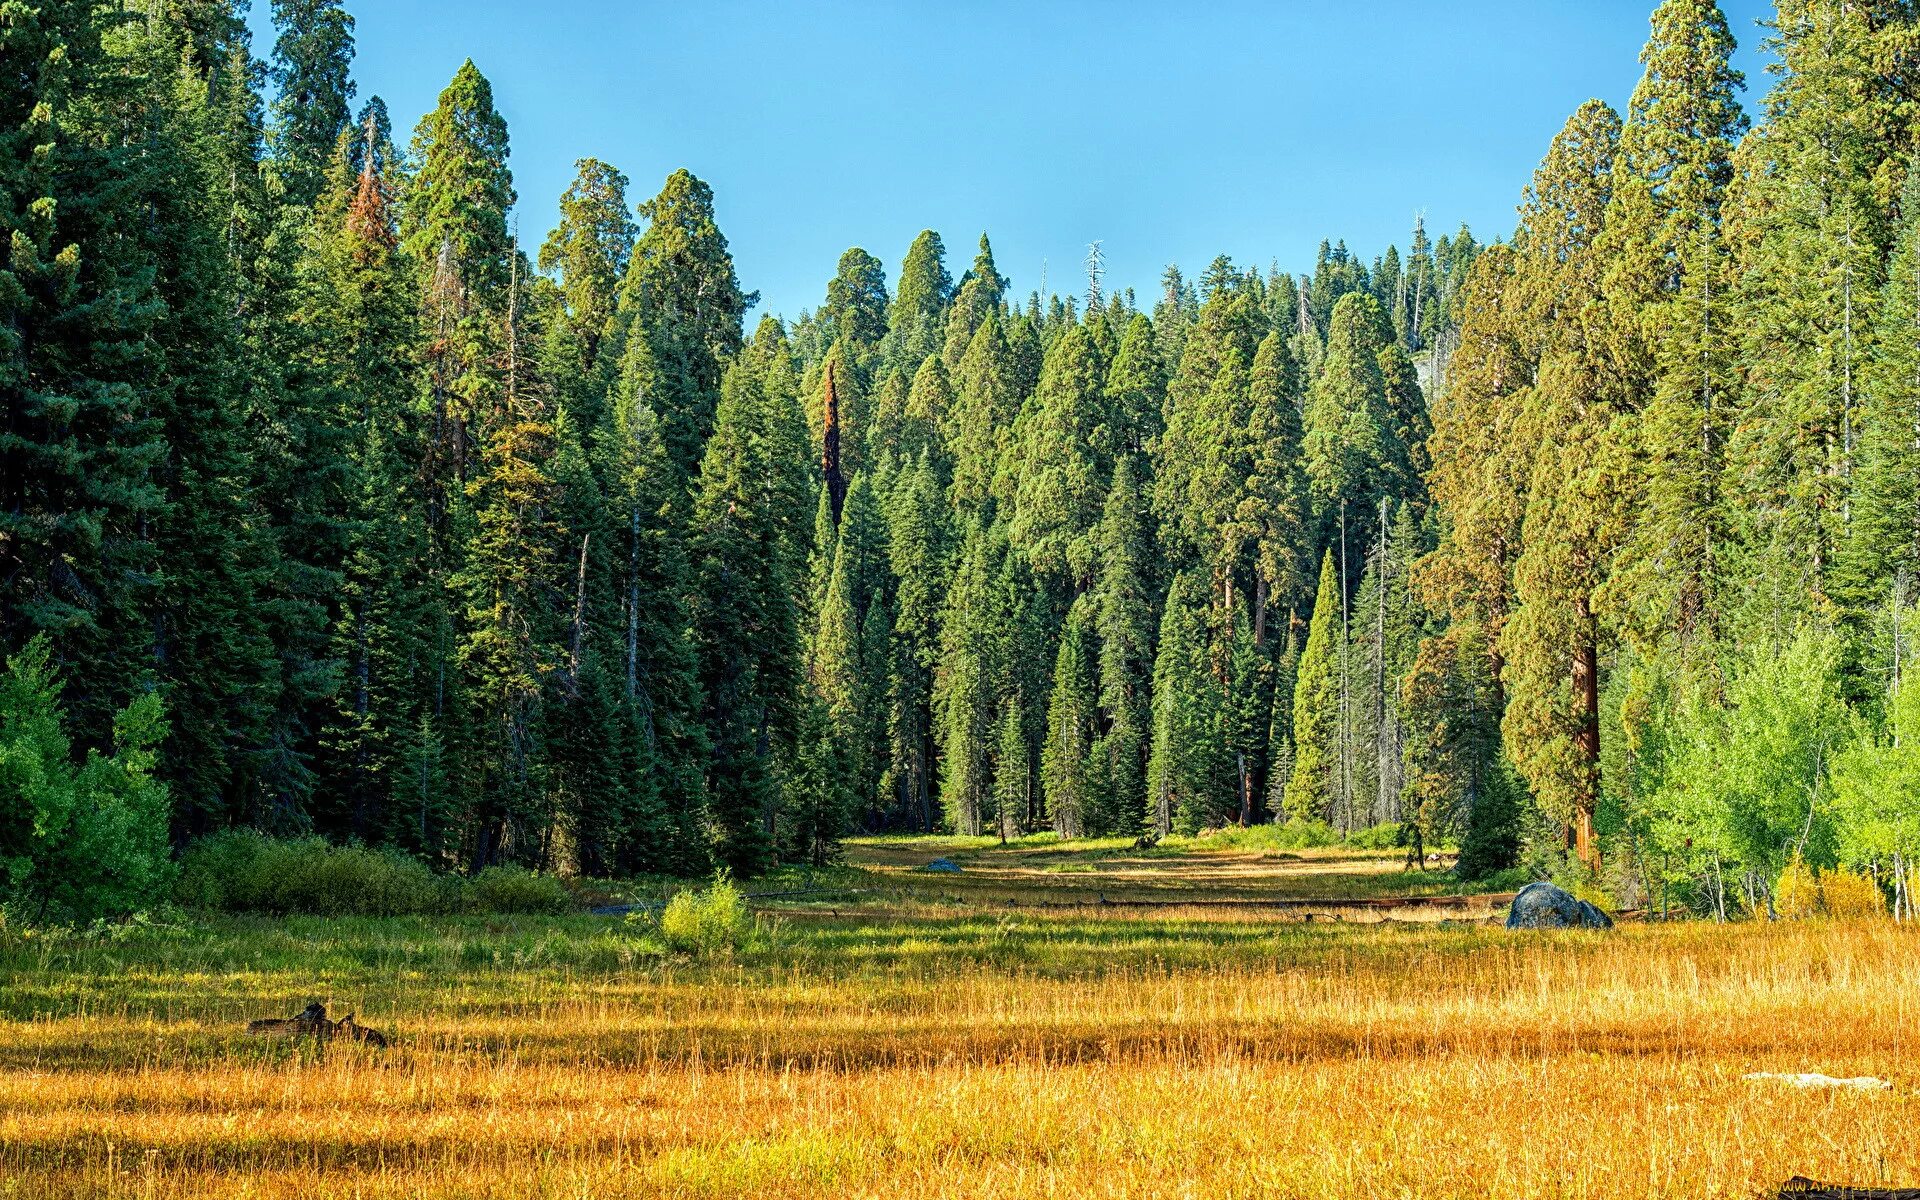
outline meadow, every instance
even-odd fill
[[[1208,900],[1361,897],[1459,890],[1442,873],[1405,873],[1395,852],[1185,844],[1138,851],[1119,843],[856,842],[845,867],[764,886],[798,894],[760,899],[761,933],[735,952],[693,956],[664,952],[648,917],[203,918],[94,936],[0,935],[0,1197],[1068,1196],[1699,1197],[1759,1195],[1794,1173],[1862,1184],[1920,1182],[1920,1069],[1920,931],[1894,922],[1624,922],[1612,933],[1508,933],[1470,906],[1459,920],[1207,905]],[[313,998],[389,1032],[387,1051],[250,1040],[246,1020],[294,1012]],[[1801,1090],[1742,1078],[1755,1070],[1879,1076],[1889,1091]],[[938,854],[964,868],[941,876],[917,868]]]

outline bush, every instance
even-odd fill
[[[1820,889],[1813,872],[1800,858],[1795,857],[1782,872],[1775,886],[1774,908],[1777,915],[1784,919],[1801,919],[1813,916],[1818,910],[1820,899]]]
[[[1243,828],[1231,826],[1204,835],[1207,846],[1219,848],[1292,851],[1340,844],[1339,834],[1325,821],[1296,819],[1280,823],[1254,825]]]
[[[334,847],[323,839],[275,840],[252,831],[236,830],[210,836],[194,844],[183,858],[178,897],[183,904],[219,910],[276,914],[302,913],[325,916],[365,915],[376,916],[440,912],[448,909],[449,888],[423,864],[398,851],[354,846]]]
[[[756,932],[754,922],[737,887],[723,875],[704,891],[683,891],[672,897],[659,919],[660,933],[668,948],[677,953],[699,956],[725,954],[748,945]]]
[[[175,897],[186,906],[218,911],[329,916],[381,916],[437,914],[467,910],[488,913],[560,914],[575,907],[573,898],[559,880],[512,866],[490,867],[469,881],[436,875],[423,863],[395,849],[332,845],[320,837],[279,841],[250,830],[231,830],[199,840],[185,854]]]
[[[557,914],[569,911],[575,907],[574,899],[564,885],[554,876],[535,873],[520,867],[508,865],[487,868],[469,882],[466,889],[469,906],[480,912],[504,914],[514,913]]]
[[[86,921],[125,915],[163,898],[173,874],[166,838],[170,804],[167,786],[154,777],[158,746],[168,728],[158,694],[143,694],[118,713],[113,722],[111,755],[92,750],[77,754],[67,731],[60,684],[46,639],[37,636],[0,669],[0,904],[14,905],[37,920]]]
[[[1821,872],[1818,883],[1820,900],[1827,914],[1835,918],[1848,919],[1884,916],[1886,911],[1885,899],[1878,884],[1865,873],[1837,869]]]
[[[1388,822],[1365,829],[1356,830],[1345,839],[1345,844],[1353,848],[1378,851],[1404,847],[1407,843],[1402,824],[1395,822]]]

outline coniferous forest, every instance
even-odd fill
[[[14,0],[0,14],[0,650],[0,897],[86,917],[148,903],[192,839],[234,827],[395,847],[448,871],[505,863],[594,876],[761,874],[780,862],[824,863],[857,831],[1146,836],[1278,821],[1343,834],[1389,826],[1410,851],[1457,842],[1461,874],[1576,878],[1632,904],[1752,911],[1794,863],[1868,870],[1903,907],[1920,848],[1920,689],[1910,678],[1920,590],[1920,12],[1909,0],[1780,0],[1770,80],[1743,80],[1715,0],[1663,0],[1627,111],[1585,103],[1545,150],[1510,229],[1411,234],[1374,255],[1323,242],[1312,264],[1170,266],[1151,295],[1109,285],[1095,246],[1072,296],[1019,291],[985,237],[952,253],[937,232],[823,263],[817,308],[753,318],[708,186],[685,169],[638,187],[610,163],[583,158],[549,235],[518,241],[508,127],[472,62],[412,127],[353,84],[353,21],[336,0],[271,0],[278,40],[257,56],[236,0]]]

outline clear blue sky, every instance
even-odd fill
[[[671,170],[684,165],[712,185],[744,287],[761,291],[765,310],[792,316],[818,304],[842,250],[861,244],[894,270],[917,230],[940,230],[957,277],[984,229],[1019,294],[1038,286],[1044,260],[1051,290],[1080,292],[1087,242],[1103,240],[1110,288],[1134,287],[1148,299],[1168,261],[1195,273],[1217,253],[1297,272],[1310,267],[1319,240],[1342,238],[1367,259],[1406,236],[1417,210],[1436,234],[1467,221],[1482,238],[1510,232],[1517,197],[1555,130],[1581,101],[1596,95],[1625,110],[1654,0],[1212,0],[1196,4],[1110,0],[751,3],[739,0],[347,0],[357,24],[359,96],[383,95],[402,141],[466,56],[488,76],[511,130],[521,236],[532,251],[545,236],[578,157],[601,157],[630,175],[635,201],[653,193]],[[1756,21],[1772,13],[1765,0],[1723,0],[1756,106],[1768,84]],[[264,56],[273,44],[266,0],[255,0],[256,49]]]

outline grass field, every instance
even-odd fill
[[[843,892],[777,901],[772,940],[729,959],[663,958],[640,924],[602,917],[256,921],[226,918],[106,940],[0,937],[0,1197],[1066,1196],[1749,1197],[1795,1173],[1859,1183],[1919,1182],[1920,931],[1890,923],[1624,924],[1613,933],[1510,934],[1487,922],[1311,923],[1257,908],[1099,906],[1129,888],[1167,899],[1366,895],[1444,890],[1444,876],[1401,876],[1398,859],[1327,850],[1287,858],[1257,850],[881,841],[855,845],[850,866],[814,880]],[[247,1018],[290,1013],[316,997],[396,1035],[387,1052],[257,1042],[241,1032]],[[1803,1091],[1741,1079],[1761,1069],[1883,1077],[1890,1092]],[[938,853],[963,863],[957,876],[913,870]]]

